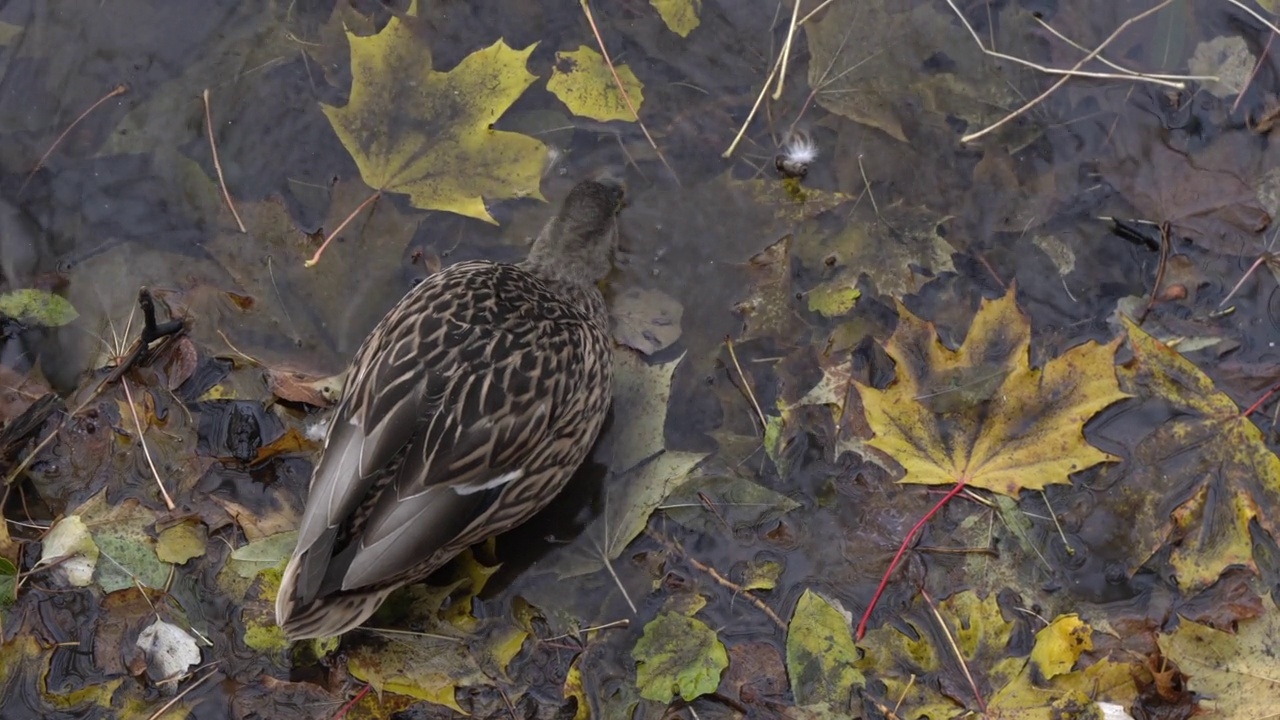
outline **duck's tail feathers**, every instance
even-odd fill
[[[276,602],[276,621],[291,641],[338,636],[358,627],[373,615],[390,593],[390,589],[351,594],[341,594],[318,597],[306,604],[298,604],[296,584],[299,558],[295,556],[290,561],[284,572]]]

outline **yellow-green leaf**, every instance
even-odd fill
[[[1070,614],[1057,617],[1049,625],[1037,632],[1035,645],[1032,650],[1031,660],[1039,669],[1044,678],[1049,679],[1070,672],[1082,653],[1093,648],[1092,637],[1092,628],[1081,620],[1078,615]]]
[[[572,52],[557,52],[552,75],[547,84],[548,90],[555,95],[576,115],[603,121],[617,120],[634,121],[638,118],[628,106],[602,55],[589,47],[583,46]],[[636,112],[640,110],[643,99],[643,86],[629,66],[616,64],[614,68]]]
[[[468,56],[449,72],[434,71],[429,49],[410,26],[418,6],[414,0],[404,18],[396,17],[377,35],[362,37],[347,33],[351,48],[352,84],[349,103],[342,107],[322,107],[334,130],[355,161],[365,182],[374,188],[407,194],[416,207],[449,211],[494,223],[482,198],[541,197],[539,185],[547,148],[539,141],[522,134],[494,130],[492,126],[536,78],[525,67],[534,46],[515,51],[501,40]]]
[[[204,555],[206,548],[207,532],[204,524],[193,519],[170,527],[160,532],[157,540],[156,553],[160,560],[167,563],[182,564],[191,559]]]
[[[655,8],[668,28],[682,37],[687,37],[700,23],[701,0],[650,0],[650,4]]]
[[[0,294],[0,313],[27,323],[50,327],[55,327],[68,324],[78,318],[78,313],[68,300],[60,296],[42,290],[32,289],[20,289]]]
[[[712,629],[697,619],[682,614],[669,612],[661,615],[645,626],[643,635],[633,649],[632,656],[637,664],[637,684],[642,697],[659,702],[670,702],[676,695],[687,701],[715,691],[722,672],[728,665],[727,651]]]
[[[852,637],[850,623],[843,614],[820,596],[807,589],[798,601],[789,626],[786,641],[787,671],[796,703],[802,705],[825,703],[835,707],[848,707],[854,688],[865,685],[865,677],[855,666],[859,656]]]
[[[966,483],[1016,497],[1023,488],[1039,489],[1050,483],[1068,483],[1071,474],[1115,458],[1087,443],[1082,428],[1093,415],[1127,395],[1119,390],[1113,361],[1118,344],[1100,345],[1091,341],[1071,349],[1037,369],[1029,366],[1030,326],[1010,291],[1003,299],[983,302],[962,345],[956,351],[944,346],[931,323],[924,322],[899,305],[900,324],[885,349],[898,365],[896,381],[884,390],[858,385],[869,425],[877,435],[868,443],[896,460],[907,472],[904,482],[928,484]]]

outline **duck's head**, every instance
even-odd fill
[[[548,275],[589,285],[603,280],[611,270],[618,243],[617,213],[621,209],[625,195],[624,183],[612,176],[604,175],[596,178],[582,181],[575,185],[564,200],[558,213],[542,230],[531,248],[527,264]]]

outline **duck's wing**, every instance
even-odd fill
[[[360,349],[313,480],[300,528],[298,544],[283,580],[276,611],[283,625],[291,613],[329,594],[354,592],[394,584],[452,542],[515,481],[530,473],[529,456],[558,441],[549,436],[561,402],[585,381],[575,376],[583,364],[561,353],[534,353],[529,350],[554,345],[574,354],[575,343],[563,324],[493,322],[494,313],[484,311],[485,297],[470,289],[471,302],[462,308],[453,299],[460,295],[446,272],[432,278],[381,324]]]

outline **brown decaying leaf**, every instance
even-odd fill
[[[885,348],[897,364],[897,379],[884,391],[858,384],[869,423],[876,435],[868,444],[889,455],[907,471],[904,482],[938,484],[963,482],[1016,497],[1022,489],[1039,489],[1050,483],[1069,483],[1071,474],[1114,458],[1088,444],[1083,435],[1083,425],[1098,411],[1128,396],[1119,390],[1113,366],[1118,341],[1104,346],[1091,341],[1075,347],[1036,370],[1029,366],[1030,325],[1017,307],[1013,289],[1002,299],[982,302],[963,344],[956,351],[943,346],[934,327],[899,306],[899,327]]]
[[[285,401],[305,403],[320,408],[330,408],[339,399],[345,380],[345,372],[332,376],[316,376],[285,369],[268,368],[265,373],[267,387],[277,397]]]
[[[802,324],[792,305],[794,298],[792,288],[791,235],[786,235],[749,259],[748,267],[751,273],[753,286],[749,296],[735,305],[735,310],[743,316],[744,326],[741,339],[764,337],[790,337],[795,333],[795,329]]]
[[[1256,571],[1249,525],[1255,518],[1272,537],[1280,536],[1280,518],[1268,510],[1280,507],[1280,459],[1269,449],[1259,428],[1194,365],[1126,319],[1133,358],[1119,370],[1123,389],[1136,395],[1170,405],[1174,416],[1145,438],[1133,452],[1133,471],[1107,498],[1133,517],[1132,538],[1136,551],[1129,561],[1134,569],[1167,543],[1175,544],[1169,559],[1184,590],[1211,586],[1227,568],[1237,564]]]

